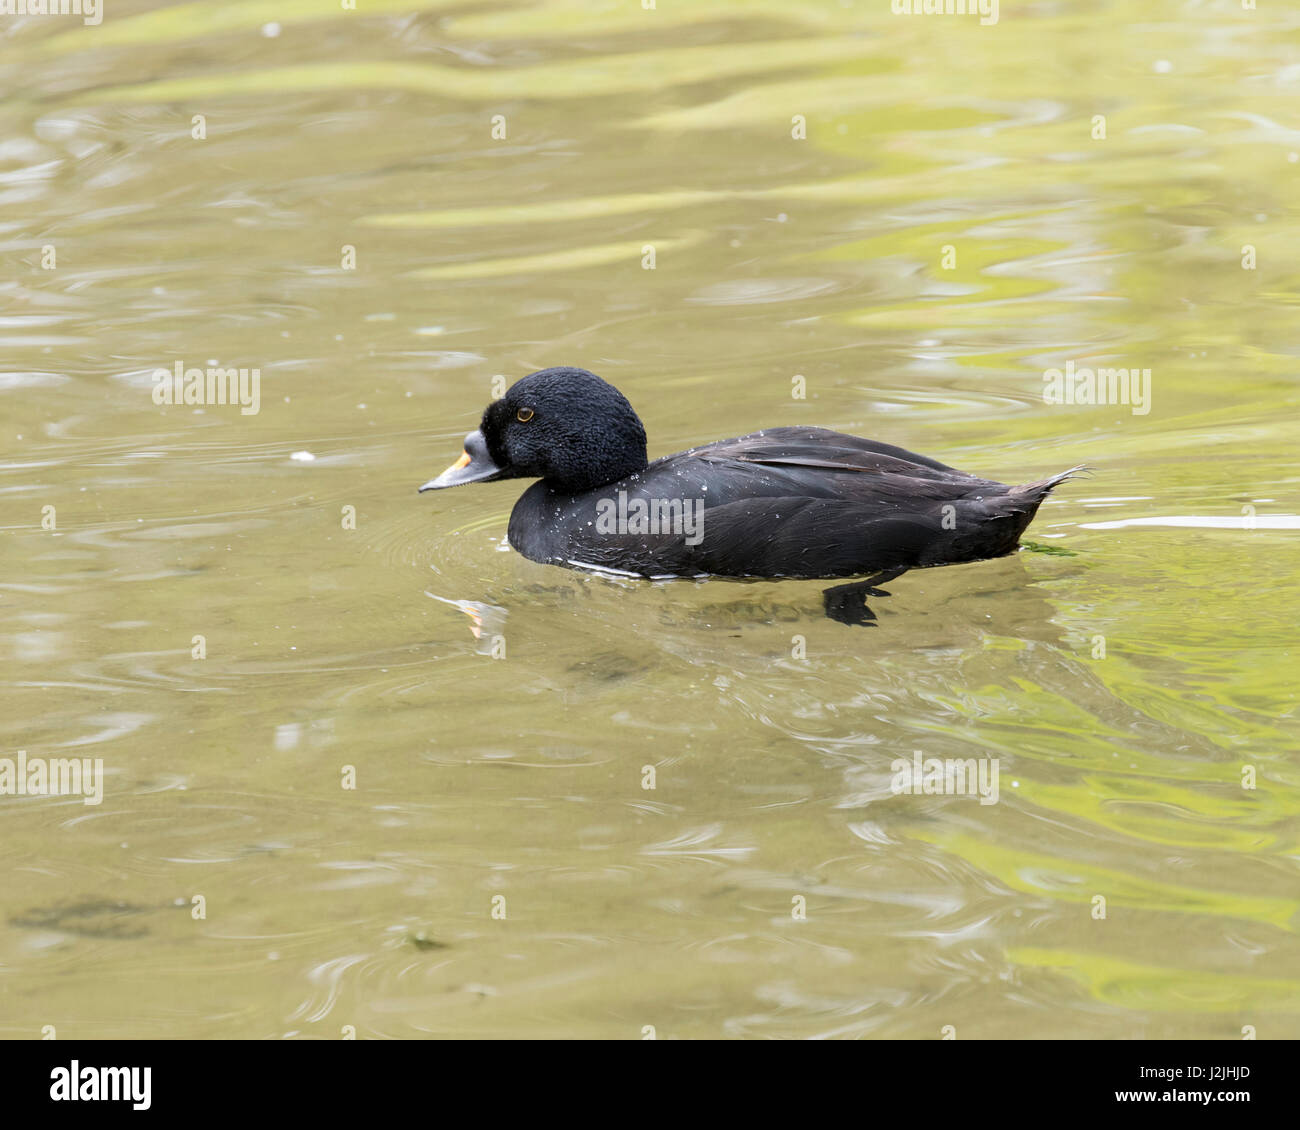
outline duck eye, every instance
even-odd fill
[[[516,418],[521,422],[528,422],[534,417],[534,409],[526,407],[518,410]]]

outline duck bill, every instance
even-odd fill
[[[480,430],[466,436],[464,450],[459,459],[438,476],[419,487],[419,492],[448,488],[475,482],[490,481],[503,475],[503,469],[494,462],[488,453],[485,440]]]

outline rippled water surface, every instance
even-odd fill
[[[1300,771],[1295,722],[1300,11],[1224,2],[1001,2],[999,21],[891,15],[889,2],[498,3],[360,0],[357,12],[303,0],[157,5],[108,0],[100,27],[49,16],[0,26],[0,411],[2,756],[103,758],[104,798],[0,796],[0,1035],[110,1036],[443,1036],[754,1037],[1179,1037],[1300,1036]],[[449,463],[501,376],[564,363],[590,367],[622,387],[646,421],[652,456],[765,426],[817,424],[886,440],[1011,483],[1090,463],[1043,508],[1019,556],[900,577],[866,629],[826,620],[818,583],[650,583],[588,576],[529,563],[503,543],[517,483],[417,496],[414,488]],[[260,411],[154,403],[152,373],[176,364],[260,367]],[[1045,404],[1044,370],[1067,364],[1151,368],[1150,407]],[[925,757],[999,759],[1000,799],[894,794],[890,762]]]

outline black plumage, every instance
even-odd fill
[[[894,446],[815,427],[781,427],[714,442],[647,463],[644,428],[626,399],[612,386],[585,370],[559,367],[525,377],[485,410],[480,431],[467,438],[463,460],[421,490],[510,477],[540,477],[515,504],[507,533],[512,546],[531,560],[650,576],[694,576],[840,578],[976,560],[1010,554],[1048,492],[1080,468],[1018,487],[976,477]]]

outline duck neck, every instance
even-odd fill
[[[595,457],[577,466],[551,469],[544,479],[551,489],[560,493],[575,494],[591,491],[616,483],[646,468],[648,464],[643,439],[639,447],[599,452]]]

